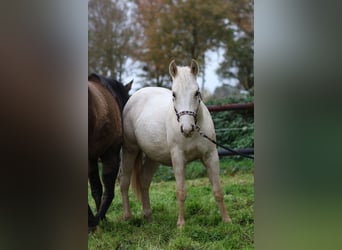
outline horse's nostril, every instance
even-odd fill
[[[190,137],[195,130],[195,126],[193,125],[190,126],[192,127],[189,127],[181,125],[180,128],[181,133],[186,137]]]

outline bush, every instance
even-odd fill
[[[248,110],[234,110],[230,111],[216,112],[211,112],[215,127],[216,131],[217,138],[217,142],[232,148],[243,148],[254,147],[254,111]],[[253,102],[254,99],[253,94],[253,90],[245,97],[231,97],[222,99],[212,100],[207,101],[206,104],[207,106],[214,105],[219,105],[235,103],[246,103]]]
[[[225,157],[220,160],[220,175],[229,175],[233,176],[238,172],[245,173],[249,173],[253,172],[254,162],[248,159],[244,159],[242,158],[237,160],[237,159],[230,157]],[[207,177],[207,172],[203,164],[199,161],[195,161],[190,163],[186,167],[186,180],[196,179],[198,178]],[[158,169],[153,177],[153,182],[170,181],[174,181],[175,179],[173,168],[168,166],[161,165]]]

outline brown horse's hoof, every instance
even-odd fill
[[[150,223],[154,220],[153,219],[152,215],[148,216],[144,216],[144,220],[148,223]]]
[[[97,220],[100,221],[107,221],[107,217],[105,216],[101,217],[97,216]]]
[[[88,234],[94,233],[96,230],[97,226],[88,226]]]

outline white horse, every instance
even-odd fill
[[[166,165],[173,166],[176,182],[176,194],[179,210],[177,226],[184,227],[184,203],[186,198],[185,171],[186,164],[199,158],[206,168],[223,221],[227,222],[231,221],[224,203],[224,197],[219,178],[219,162],[218,153],[215,145],[201,136],[197,131],[197,127],[211,138],[216,139],[213,122],[207,107],[203,104],[196,79],[199,69],[196,61],[192,60],[190,67],[177,67],[173,59],[169,66],[169,71],[173,80],[172,91],[164,88],[154,87],[142,88],[130,97],[123,111],[124,125],[124,140],[122,160],[122,172],[120,178],[120,185],[122,196],[124,213],[122,218],[126,220],[132,217],[128,196],[129,183],[132,179],[132,188],[138,199],[142,201],[144,217],[149,220],[152,214],[150,206],[149,189],[152,178],[160,163]]]

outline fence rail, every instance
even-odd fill
[[[233,110],[254,110],[254,103],[237,103],[239,104],[234,104],[216,105],[212,105],[207,107],[210,112],[217,112]],[[240,149],[234,149],[236,152],[248,155],[254,155],[254,148],[244,148]],[[237,155],[238,154],[227,150],[220,149],[219,151],[218,149],[218,153],[220,157],[225,156]]]
[[[247,155],[254,155],[254,148],[246,148],[242,149],[233,149],[239,153]],[[227,150],[218,150],[219,157],[220,156],[228,156],[237,155],[237,154]]]
[[[207,107],[210,112],[216,112],[232,110],[245,110],[245,109],[249,110],[253,110],[254,108],[254,103],[243,103],[239,104],[234,104],[216,105],[212,105]]]

